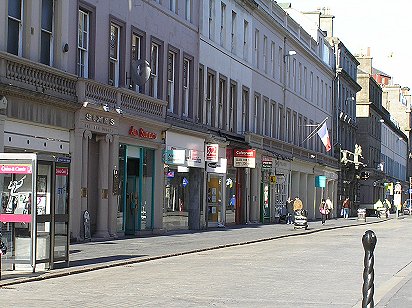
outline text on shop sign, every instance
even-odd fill
[[[137,136],[141,138],[151,139],[155,139],[157,138],[157,134],[153,132],[146,131],[142,128],[140,128],[138,129],[133,126],[131,126],[129,130],[129,135],[133,136]]]

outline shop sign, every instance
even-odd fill
[[[69,157],[56,157],[55,161],[58,163],[71,163],[71,158]]]
[[[85,116],[85,120],[91,122],[113,126],[115,125],[115,119],[97,115],[86,113]]]
[[[315,187],[322,188],[326,187],[326,176],[316,176],[315,179]]]
[[[272,169],[273,161],[271,157],[266,156],[262,156],[262,169],[266,169],[267,170]]]
[[[10,173],[15,174],[32,174],[32,165],[28,164],[1,164],[0,167],[0,174]]]
[[[189,182],[185,176],[182,181],[182,186],[185,188],[189,183]]]
[[[166,164],[177,165],[184,165],[185,161],[185,150],[165,150],[163,154],[163,159]]]
[[[236,149],[235,148],[233,157],[234,161],[234,167],[255,168],[256,150],[252,149]]]
[[[225,158],[220,158],[218,162],[207,162],[206,165],[206,172],[212,173],[225,174],[226,174],[227,168],[227,159]]]
[[[129,135],[138,137],[148,139],[155,139],[157,138],[157,134],[153,132],[147,131],[146,131],[142,128],[140,128],[138,129],[133,126],[131,126],[129,130]]]
[[[206,147],[206,154],[205,161],[210,162],[218,162],[218,157],[219,145],[217,144],[207,144]]]
[[[187,162],[187,166],[189,167],[193,167],[204,168],[203,153],[202,151],[194,150],[188,150]]]
[[[270,183],[272,184],[276,184],[276,176],[270,176]]]
[[[64,167],[56,167],[55,174],[56,172],[56,176],[68,176],[69,172],[69,169]]]

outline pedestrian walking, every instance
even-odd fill
[[[348,219],[349,218],[350,202],[348,197],[347,196],[343,202],[342,206],[344,213],[343,212],[344,219]]]
[[[324,225],[326,220],[326,218],[329,212],[326,203],[325,199],[322,199],[320,204],[319,206],[319,210],[321,214],[322,220],[322,225]]]
[[[328,197],[325,202],[326,202],[326,204],[328,211],[327,219],[333,218],[330,216],[333,216],[333,204],[330,198]]]

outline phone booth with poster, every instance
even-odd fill
[[[38,154],[0,153],[0,224],[3,241],[7,248],[7,253],[2,256],[2,272],[15,270],[32,271],[49,269],[53,268],[56,262],[62,262],[68,267],[69,258],[69,172],[70,158]]]

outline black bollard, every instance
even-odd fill
[[[363,293],[362,308],[374,307],[374,302],[373,298],[374,294],[374,257],[373,253],[377,240],[375,233],[371,230],[367,230],[363,236],[362,241],[365,252],[364,260],[363,283]]]

